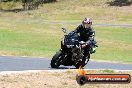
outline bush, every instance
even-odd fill
[[[0,9],[11,9],[16,6],[16,3],[12,1],[10,2],[8,2],[4,3],[6,2],[1,2],[0,5]]]

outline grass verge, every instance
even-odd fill
[[[6,28],[0,28],[0,54],[3,55],[23,56],[45,57],[50,58],[55,54],[55,52],[59,50],[60,46],[61,37],[63,37],[63,33],[60,28],[62,27],[62,25],[56,24],[49,24],[37,25],[32,23],[30,24],[23,23],[23,25],[21,25],[22,23],[21,24],[11,25],[13,27],[9,28],[7,25]],[[96,35],[96,39],[98,43],[99,47],[98,49],[97,47],[97,52],[94,54],[93,54],[91,58],[97,60],[104,60],[122,62],[131,63],[132,61],[132,41],[131,43],[132,37],[129,35],[132,35],[132,31],[131,28],[123,28],[105,27],[95,27]],[[70,25],[67,27],[69,30],[70,31],[75,28],[75,25]]]

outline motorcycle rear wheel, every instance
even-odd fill
[[[85,59],[84,61],[79,62],[73,66],[77,67],[76,68],[77,70],[80,66],[83,67],[88,63],[88,62],[90,58],[90,54],[88,54],[88,55]],[[86,63],[85,64],[85,62],[86,62]]]

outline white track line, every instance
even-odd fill
[[[4,71],[0,72],[0,75],[4,75],[17,74],[31,73],[32,73],[45,72],[43,71],[54,72],[60,72],[73,71],[77,71],[79,69],[64,69],[66,70],[62,69],[64,70],[58,69],[54,69],[56,70],[31,70],[17,71]],[[87,71],[90,70],[112,70],[116,72],[132,72],[132,70],[122,70],[108,69],[83,69]]]

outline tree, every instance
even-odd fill
[[[28,10],[32,8],[32,6],[31,8],[33,0],[22,0],[22,5],[24,10]]]
[[[110,2],[107,3],[111,6],[124,6],[131,5],[132,4],[132,0],[114,0]]]
[[[11,5],[15,4],[15,3],[19,1],[20,2],[22,3],[23,10],[29,10],[38,9],[39,5],[41,4],[53,2],[58,1],[56,0],[0,0],[0,2],[3,2],[8,3],[9,2],[10,3],[11,1]],[[13,3],[13,4],[12,4],[12,3]]]
[[[27,10],[38,9],[38,6],[41,4],[53,2],[57,1],[55,0],[22,0],[22,5],[24,10]]]

